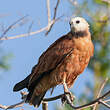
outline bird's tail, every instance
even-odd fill
[[[25,79],[18,83],[14,86],[13,91],[17,92],[18,91],[22,89],[27,88],[29,82],[30,76],[30,75],[25,78]]]
[[[43,92],[43,93],[37,96],[32,97],[32,94],[30,98],[30,94],[27,95],[26,103],[29,103],[30,105],[34,105],[34,107],[38,108],[42,101],[46,93],[47,92]]]

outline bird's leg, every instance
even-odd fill
[[[64,81],[63,85],[64,89],[64,94],[65,94],[63,98],[62,96],[62,102],[64,105],[64,103],[69,101],[69,103],[72,103],[75,98],[75,97],[68,89],[66,82]]]

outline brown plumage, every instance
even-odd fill
[[[22,81],[14,86],[14,91],[18,91],[24,88],[27,88],[29,92],[29,93],[26,100],[29,104],[32,104],[37,107],[39,106],[47,90],[56,86],[56,85],[63,84],[64,86],[64,91],[66,91],[68,86],[69,89],[73,84],[78,75],[82,73],[87,66],[91,57],[92,56],[93,56],[94,47],[92,42],[91,40],[91,36],[89,30],[88,24],[84,19],[80,17],[75,17],[77,18],[72,18],[70,22],[71,31],[62,37],[60,38],[51,45],[40,57],[37,65],[34,66],[30,75]],[[65,86],[66,84],[67,86],[67,87]]]

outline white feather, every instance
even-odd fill
[[[89,25],[85,19],[81,17],[74,17],[76,18],[71,18],[70,23],[71,30],[74,32],[83,31],[88,30],[89,29]],[[79,21],[79,23],[76,22]]]

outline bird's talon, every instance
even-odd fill
[[[66,105],[65,104],[67,101],[66,94],[64,94],[61,99],[62,105]]]
[[[71,104],[74,100],[75,98],[75,96],[70,92],[65,92],[61,99],[62,105],[65,105],[65,103],[68,103],[69,100]]]
[[[74,101],[75,97],[71,92],[65,92],[65,95],[69,95],[69,97],[72,103]]]
[[[69,96],[70,94],[70,100],[73,102],[75,98],[75,96],[70,92]]]

